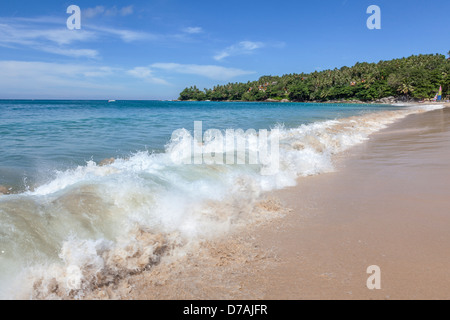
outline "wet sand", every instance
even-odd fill
[[[293,209],[293,213],[269,228],[260,229],[257,241],[261,246],[275,251],[281,263],[268,272],[259,274],[266,287],[264,299],[450,299],[450,289],[450,108],[412,115],[373,135],[369,141],[353,149],[338,161],[338,172],[300,179],[299,186],[275,193],[285,205]],[[378,265],[381,269],[381,290],[372,291],[366,288],[367,266]],[[255,278],[255,288],[259,284]]]

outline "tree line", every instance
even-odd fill
[[[443,89],[443,98],[450,93],[450,59],[441,54],[428,54],[426,55],[414,55],[407,58],[397,59],[375,63],[357,63],[352,67],[336,68],[332,70],[316,71],[312,73],[288,74],[281,76],[263,76],[259,80],[245,83],[229,83],[225,85],[218,85],[213,88],[201,90],[194,86],[185,89],[180,93],[179,100],[216,101],[250,101],[281,100],[286,99],[291,101],[306,102],[315,101],[322,102],[338,100],[349,100],[372,101],[392,96],[403,100],[413,99],[418,100],[433,98],[441,85]]]

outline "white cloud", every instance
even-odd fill
[[[146,67],[134,67],[136,68],[127,71],[128,74],[134,77],[141,79],[143,79],[149,82],[157,84],[161,84],[168,85],[169,83],[163,79],[158,78],[154,76],[153,75],[153,71],[150,69]]]
[[[0,18],[3,22],[12,23],[22,22],[31,23],[35,23],[56,24],[60,24],[65,25],[67,17],[63,15],[57,17],[53,16],[49,16],[29,17],[10,17],[12,18],[4,17]]]
[[[135,77],[140,78],[147,78],[151,76],[152,75],[152,71],[148,68],[144,67],[134,67],[136,68],[127,71],[129,74]]]
[[[198,34],[203,32],[203,29],[200,27],[190,27],[183,29],[183,32],[190,34]]]
[[[131,6],[124,7],[121,9],[120,10],[120,15],[125,16],[133,14],[134,10],[134,9],[133,5],[129,5]]]
[[[219,61],[227,57],[245,54],[249,54],[256,50],[265,46],[265,44],[261,42],[243,41],[228,47],[220,52],[216,55],[214,57],[215,60]]]
[[[254,74],[254,72],[233,68],[226,68],[221,66],[209,65],[183,64],[173,63],[155,63],[150,66],[151,68],[163,70],[177,73],[197,75],[209,78],[215,80],[228,80],[240,76],[245,75]]]
[[[110,75],[117,69],[109,68],[111,67],[84,65],[56,63],[29,61],[24,61],[4,60],[0,62],[0,69],[2,69],[1,75],[2,79],[8,78],[13,79],[22,79],[22,77],[26,77],[38,75],[39,76],[62,76],[67,78],[65,79],[71,79],[87,77],[105,77]]]
[[[105,12],[105,7],[103,6],[97,6],[93,8],[89,8],[82,10],[82,18],[84,17],[88,18],[92,18],[102,14]]]
[[[83,25],[82,29],[74,31],[68,30],[65,26],[65,21],[61,22],[59,28],[52,25],[58,20],[51,20],[51,25],[45,23],[46,19],[33,19],[25,21],[23,18],[8,19],[0,18],[0,46],[4,47],[13,48],[27,47],[35,50],[72,57],[98,58],[100,55],[97,50],[89,48],[80,48],[75,47],[75,43],[92,42],[109,37],[117,37],[126,43],[130,42],[148,40],[155,40],[159,37],[149,33],[124,29],[102,27],[88,26]],[[124,14],[133,8],[131,6],[126,8]],[[101,11],[99,8],[95,10]]]
[[[130,30],[122,29],[104,29],[102,30],[118,36],[125,42],[129,42],[145,40],[153,40],[157,39],[157,36],[149,33]]]
[[[117,15],[126,16],[130,15],[134,13],[134,7],[135,6],[131,5],[126,7],[118,8],[115,6],[108,8],[104,6],[98,6],[91,8],[84,9],[82,12],[82,17],[91,18],[101,15],[112,17]]]
[[[64,93],[76,96],[78,92],[90,92],[94,95],[101,91],[108,92],[114,92],[121,89],[120,87],[106,83],[110,75],[114,73],[114,69],[107,67],[101,67],[86,65],[65,64],[30,61],[0,61],[0,93],[0,97],[6,98],[19,97],[29,97],[27,98],[47,96],[50,97]]]
[[[89,70],[83,70],[83,71],[82,75],[89,78],[96,77],[108,77],[114,75],[115,72],[119,72],[122,70],[115,68],[113,68],[105,66],[98,66],[96,67],[89,67],[88,66]],[[85,68],[85,66],[78,66],[76,67],[81,67]]]
[[[97,50],[89,49],[74,49],[66,48],[41,46],[39,49],[45,52],[77,58],[84,57],[95,59],[99,57],[99,54]]]
[[[98,57],[98,51],[91,49],[66,47],[76,42],[92,41],[97,38],[97,34],[93,32],[84,30],[73,32],[67,29],[32,28],[22,25],[4,24],[0,24],[0,46],[11,48],[25,46],[37,50],[65,56],[94,58]]]
[[[228,80],[237,76],[250,74],[254,72],[217,66],[169,63],[157,63],[147,66],[140,66],[128,69],[93,64],[59,63],[28,61],[0,60],[0,98],[56,98],[76,98],[81,99],[92,98],[107,99],[119,97],[136,98],[136,94],[146,98],[155,97],[162,94],[164,88],[175,88],[172,84],[161,78],[159,74],[174,73],[203,76],[216,80]],[[170,95],[176,95],[172,91]]]
[[[149,87],[146,82],[158,85],[170,85],[165,80],[153,77],[153,71],[148,68],[137,67],[131,70],[88,64],[71,64],[28,61],[0,60],[0,98],[75,98],[82,99],[91,97],[108,99],[112,96],[124,96],[133,97],[131,92],[140,93],[138,88],[147,88],[147,94],[153,94],[148,91]],[[130,76],[136,78],[134,82]]]
[[[78,30],[74,32],[65,28],[60,29],[34,30],[30,30],[26,33],[22,33],[23,36],[27,37],[32,37],[37,40],[39,39],[43,40],[47,40],[55,43],[59,45],[69,45],[75,42],[82,42],[91,41],[95,40],[98,36],[93,32],[85,30]]]
[[[65,28],[54,29],[44,28],[32,28],[22,25],[4,24],[0,24],[0,43],[5,43],[29,45],[36,44],[36,41],[49,41],[61,45],[71,44],[76,41],[91,41],[96,38],[96,34],[86,30],[77,30],[77,32],[73,32]]]
[[[88,29],[95,31],[98,37],[110,35],[118,36],[120,38],[125,42],[141,41],[146,40],[156,40],[159,38],[157,35],[145,32],[123,29],[104,27],[89,25]]]

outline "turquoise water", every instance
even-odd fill
[[[193,131],[194,121],[203,121],[203,128],[230,129],[269,129],[277,124],[283,124],[287,128],[293,128],[303,124],[319,121],[342,118],[376,111],[398,109],[398,107],[378,105],[279,103],[242,103],[136,101],[119,101],[112,103],[105,101],[0,101],[0,185],[12,186],[17,191],[45,183],[54,178],[55,170],[64,170],[85,164],[88,160],[98,161],[113,157],[127,157],[138,151],[163,152],[174,130],[184,128]]]

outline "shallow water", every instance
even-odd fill
[[[8,185],[22,190],[26,187],[43,184],[54,178],[55,170],[66,170],[85,163],[90,160],[99,161],[106,158],[117,157],[127,157],[138,151],[163,152],[174,130],[184,128],[193,131],[194,121],[203,121],[204,129],[215,128],[223,130],[231,128],[254,129],[268,129],[280,122],[289,128],[317,121],[335,119],[368,112],[394,108],[389,106],[357,105],[341,105],[254,103],[179,102],[143,101],[120,101],[113,103],[102,101],[0,101],[0,151],[2,155],[0,162],[0,185]]]

